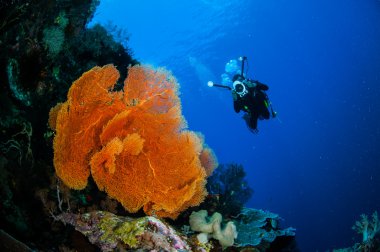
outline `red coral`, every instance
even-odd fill
[[[217,164],[210,148],[203,148],[203,138],[192,132],[185,129],[186,123],[181,113],[181,104],[177,93],[178,85],[174,77],[162,68],[157,70],[144,66],[130,67],[123,91],[115,92],[111,91],[120,75],[114,66],[108,65],[102,68],[96,67],[82,75],[70,88],[67,101],[51,110],[49,122],[56,131],[54,142],[54,163],[57,174],[70,188],[82,189],[86,186],[90,171],[100,190],[105,190],[109,196],[118,200],[129,212],[135,212],[143,207],[146,213],[166,217],[176,218],[180,212],[191,206],[199,205],[207,193],[205,189],[206,177]]]

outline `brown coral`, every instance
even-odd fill
[[[203,138],[186,129],[186,123],[181,113],[181,104],[177,93],[178,85],[174,77],[163,69],[156,70],[146,66],[135,66],[130,68],[124,87],[124,91],[111,91],[120,75],[113,65],[108,65],[102,68],[96,67],[82,75],[70,88],[67,101],[52,110],[49,121],[56,131],[54,142],[54,163],[57,174],[70,188],[82,189],[86,186],[90,172],[100,190],[105,190],[109,196],[118,200],[129,212],[135,212],[143,207],[146,213],[166,217],[176,218],[180,212],[191,206],[197,205],[202,201],[207,193],[205,189],[206,177],[217,164],[210,148],[203,148]]]

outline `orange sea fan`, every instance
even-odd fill
[[[201,162],[202,168],[203,166],[208,177],[209,176],[213,173],[214,169],[218,166],[217,160],[215,155],[211,148],[204,146],[204,147],[199,157]]]
[[[48,123],[50,128],[54,130],[56,129],[56,125],[57,115],[60,109],[61,109],[62,103],[58,103],[57,105],[50,110],[49,114],[49,118]]]
[[[98,167],[100,166],[104,168],[107,173],[112,174],[114,173],[116,168],[115,165],[116,157],[122,152],[123,148],[123,141],[122,141],[117,137],[116,137],[109,142],[98,152],[93,155],[91,159],[90,163],[92,167]],[[99,183],[98,181],[98,186],[101,187]]]
[[[200,204],[207,193],[205,189],[206,178],[216,165],[216,160],[209,148],[204,148],[203,138],[197,134],[185,129],[186,123],[181,113],[181,106],[178,94],[178,85],[174,77],[164,69],[155,69],[145,66],[130,67],[123,91],[117,92],[111,91],[119,75],[114,66],[108,65],[102,68],[95,67],[73,83],[68,95],[68,100],[51,111],[49,121],[56,130],[56,136],[54,140],[54,163],[57,174],[69,187],[76,189],[85,188],[90,171],[100,190],[105,190],[109,196],[118,200],[129,212],[137,212],[142,206],[147,214],[155,214],[162,217],[176,218],[180,212],[191,206]]]
[[[54,164],[57,174],[64,182],[69,187],[75,189],[83,189],[87,184],[87,180],[90,173],[89,164],[89,160],[95,151],[99,151],[101,147],[98,137],[103,125],[120,109],[114,104],[122,104],[121,96],[116,92],[110,92],[108,91],[115,83],[119,76],[118,71],[113,66],[109,65],[102,68],[96,67],[82,75],[78,80],[74,82],[69,91],[67,101],[53,110],[52,116],[49,121],[55,122],[56,135],[54,139]],[[56,116],[55,120],[52,118]]]

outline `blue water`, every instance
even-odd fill
[[[250,186],[256,191],[247,206],[273,211],[283,216],[282,227],[297,227],[297,240],[302,251],[323,251],[350,246],[360,238],[351,228],[361,213],[371,214],[380,207],[380,0],[315,0],[311,1],[297,0],[195,0],[189,1],[167,0],[102,0],[93,22],[106,23],[110,21],[130,33],[129,45],[138,61],[159,66],[164,66],[171,70],[180,83],[183,112],[191,129],[202,132],[209,146],[213,148],[220,163],[239,163],[245,166]],[[260,133],[255,135],[248,131],[241,116],[233,111],[232,98],[228,91],[207,87],[206,82],[211,79],[219,83],[227,61],[243,55],[247,56],[249,61],[248,76],[269,85],[270,89],[268,93],[278,114],[278,119],[259,122]]]

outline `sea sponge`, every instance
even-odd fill
[[[197,212],[192,212],[189,218],[189,223],[192,230],[197,232],[201,232],[201,234],[197,236],[198,240],[203,243],[207,242],[206,237],[211,238],[217,239],[222,247],[228,247],[233,245],[234,241],[237,237],[238,233],[235,224],[231,221],[228,222],[222,230],[221,224],[222,222],[222,215],[216,211],[210,218],[206,210],[201,210]]]
[[[233,245],[234,241],[237,237],[238,233],[235,224],[231,221],[230,220],[222,230],[221,225],[221,223],[215,222],[213,226],[214,227],[214,231],[212,235],[213,238],[219,241],[220,245],[222,245],[222,247],[228,247]]]
[[[180,212],[203,201],[207,193],[205,186],[207,175],[216,167],[217,162],[212,150],[204,146],[203,136],[186,129],[186,122],[181,113],[181,104],[178,95],[178,85],[174,77],[164,69],[156,69],[146,66],[136,66],[129,68],[123,91],[111,91],[120,75],[112,64],[101,68],[96,67],[82,75],[70,88],[67,101],[52,109],[50,114],[49,123],[56,131],[54,142],[54,163],[57,174],[68,187],[75,189],[82,189],[86,186],[90,172],[99,190],[105,190],[109,196],[119,201],[129,212],[136,212],[142,207],[146,213],[164,217],[176,218]]]
[[[192,230],[197,232],[206,233],[212,233],[213,231],[213,226],[215,222],[220,223],[221,223],[222,219],[221,213],[215,212],[209,219],[207,210],[201,210],[197,212],[192,212],[189,218],[189,223]]]

